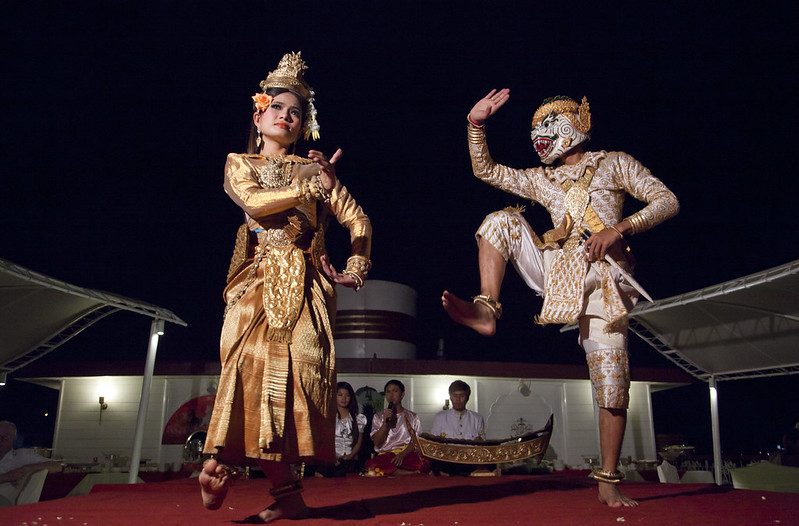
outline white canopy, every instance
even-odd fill
[[[105,292],[78,287],[16,265],[0,258],[0,372],[12,372],[47,354],[88,327],[112,313],[124,310],[138,313],[156,320],[164,320],[184,326],[188,325],[170,311],[144,302]]]
[[[787,264],[703,289],[651,303],[641,301],[631,313],[630,329],[674,363],[701,380],[727,380],[799,373],[799,259]]]
[[[123,310],[135,312],[152,318],[148,348],[145,361],[139,409],[129,473],[129,482],[134,483],[137,479],[146,411],[148,403],[158,341],[166,320],[186,327],[185,322],[169,311],[147,303],[108,293],[79,287],[60,281],[0,259],[0,372],[3,376],[43,356],[107,315]]]

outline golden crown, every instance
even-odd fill
[[[264,94],[270,88],[282,88],[287,89],[295,93],[307,101],[312,97],[312,90],[304,78],[304,70],[308,68],[301,56],[301,52],[294,52],[285,54],[279,63],[277,69],[269,73],[266,78],[259,84]]]
[[[542,104],[536,111],[533,116],[532,125],[534,127],[538,126],[548,114],[563,114],[578,131],[585,134],[589,132],[591,128],[591,121],[590,108],[586,97],[583,97],[579,106],[575,100],[565,96],[556,96],[544,100]]]

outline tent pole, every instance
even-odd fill
[[[132,454],[130,462],[128,484],[135,484],[138,477],[146,416],[149,403],[150,392],[159,337],[164,332],[164,320],[155,318],[152,322],[151,326],[148,350],[142,384],[142,388],[139,406]]]
[[[717,485],[722,485],[722,463],[720,441],[719,421],[718,414],[718,397],[715,377],[711,376],[709,380],[710,405],[711,413],[712,439],[714,463],[714,472],[715,480]]]

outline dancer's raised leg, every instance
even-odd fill
[[[485,336],[492,336],[496,331],[496,321],[498,313],[484,303],[463,300],[446,290],[442,294],[442,305],[452,319],[456,322],[466,326]],[[499,295],[505,271],[506,263],[505,259],[495,247],[480,237],[478,241],[478,261],[481,284],[481,295],[486,296],[498,304]]]

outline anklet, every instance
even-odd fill
[[[270,495],[277,500],[292,494],[298,493],[303,491],[304,489],[300,480],[296,480],[289,482],[282,486],[270,489]]]
[[[218,467],[223,471],[223,473],[233,479],[237,479],[240,475],[240,474],[236,469],[229,466],[225,464],[218,463]],[[203,463],[203,468],[210,460],[214,459],[213,458],[206,459]]]
[[[499,319],[502,314],[502,306],[500,302],[493,300],[490,296],[486,295],[477,295],[472,298],[473,302],[474,303],[482,305],[488,308],[496,319]]]
[[[608,471],[604,471],[597,469],[593,471],[594,479],[598,481],[613,484],[617,484],[626,477],[624,473],[619,471],[614,472]]]

